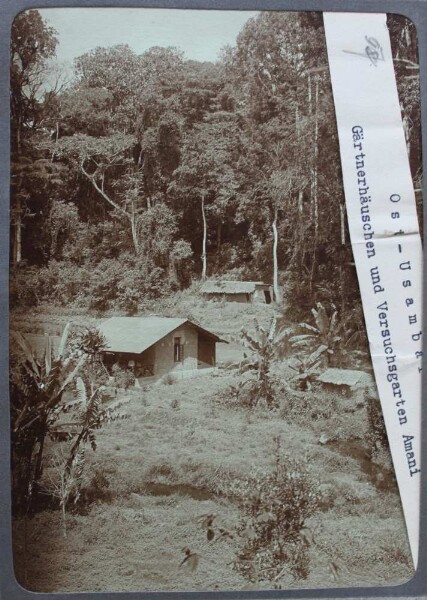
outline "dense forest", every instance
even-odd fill
[[[98,311],[119,310],[131,315],[144,310],[154,300],[206,278],[263,280],[274,285],[275,299],[297,318],[304,318],[317,303],[334,303],[341,315],[352,315],[353,323],[362,323],[359,293],[347,227],[334,109],[321,13],[262,12],[245,24],[234,47],[225,47],[217,63],[188,61],[177,48],[154,47],[138,56],[126,45],[96,49],[76,59],[71,81],[50,67],[59,40],[35,9],[20,14],[13,23],[11,49],[11,301],[15,309],[47,304]],[[401,16],[390,16],[389,21],[401,105],[415,187],[420,188],[420,124],[416,33],[413,24]]]

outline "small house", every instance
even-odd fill
[[[224,299],[229,302],[237,302],[244,303],[259,302],[269,304],[272,302],[272,293],[271,286],[262,282],[248,281],[228,281],[212,280],[204,282],[201,288],[201,293],[205,298],[210,300],[214,299],[219,300]]]
[[[127,369],[131,369],[137,378],[152,376],[158,377],[174,371],[190,372],[199,369],[212,368],[216,366],[216,342],[226,342],[213,333],[184,318],[173,318],[153,316],[144,317],[113,317],[101,323],[99,328],[106,340],[106,346],[102,353],[105,366],[109,369],[115,364]]]

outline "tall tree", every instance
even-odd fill
[[[202,265],[202,279],[206,279],[208,270],[207,255],[209,220],[213,220],[217,226],[217,267],[219,262],[221,228],[224,221],[230,213],[230,208],[236,197],[238,183],[235,172],[236,154],[239,133],[231,115],[217,113],[216,118],[207,120],[203,123],[194,126],[186,135],[182,150],[181,165],[175,170],[174,180],[168,189],[184,202],[184,210],[188,208],[188,199],[199,204],[199,216],[198,220],[201,225],[202,251],[201,255]]]
[[[54,30],[46,25],[37,10],[21,12],[15,19],[12,26],[10,52],[10,93],[12,156],[12,184],[11,188],[12,262],[13,266],[20,265],[22,258],[22,237],[23,219],[31,213],[32,188],[29,184],[34,161],[38,157],[32,142],[38,130],[42,125],[44,117],[53,99],[60,89],[60,81],[50,82],[47,73],[48,60],[54,56],[57,43]]]

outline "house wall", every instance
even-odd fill
[[[266,303],[266,299],[265,292],[268,291],[270,292],[270,300],[272,300],[272,292],[269,286],[257,286],[254,293],[254,300],[255,302]]]
[[[212,339],[205,336],[200,333],[198,335],[198,367],[201,368],[214,367],[216,363],[216,343]]]
[[[252,294],[241,293],[235,294],[214,294],[206,293],[204,295],[206,299],[211,300],[215,300],[219,301],[224,298],[228,302],[250,303],[252,300]]]
[[[173,371],[198,369],[198,332],[193,327],[188,326],[179,328],[155,344],[155,365],[154,374],[157,376]],[[174,338],[180,337],[184,348],[184,362],[174,363]]]
[[[103,361],[108,370],[110,371],[114,364],[118,364],[122,369],[131,369],[137,377],[142,377],[152,375],[155,363],[155,349],[154,346],[149,348],[141,354],[127,353],[112,353],[108,352],[103,354]],[[129,362],[134,362],[133,366],[129,365]]]

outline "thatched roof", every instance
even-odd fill
[[[100,323],[99,328],[101,332],[105,337],[107,341],[107,346],[104,351],[132,353],[138,354],[149,348],[169,334],[184,325],[189,325],[216,342],[224,341],[213,333],[206,330],[185,318],[175,318],[151,316],[144,317],[114,317]]]
[[[264,289],[268,289],[268,285],[258,281],[213,281],[205,281],[201,287],[201,294],[239,294],[254,293],[257,287],[260,287]]]
[[[367,385],[371,384],[373,380],[372,376],[364,371],[353,370],[334,368],[329,368],[318,377],[318,381],[329,384],[353,387],[359,384]]]

